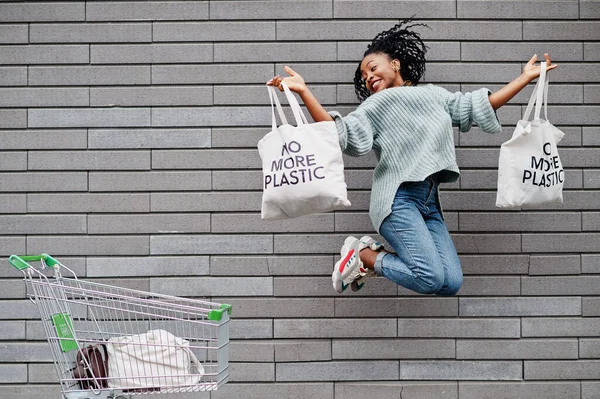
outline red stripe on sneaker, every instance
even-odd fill
[[[342,273],[347,263],[354,254],[355,252],[353,248],[352,250],[348,252],[348,253],[341,263],[340,262],[339,272]]]

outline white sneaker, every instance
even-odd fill
[[[342,293],[352,282],[363,276],[367,276],[368,270],[364,266],[359,256],[359,252],[363,249],[368,247],[373,250],[379,250],[382,246],[379,242],[368,236],[364,236],[359,240],[353,236],[349,236],[345,240],[340,252],[341,257],[339,261],[335,264],[332,276],[333,287],[338,293]],[[357,290],[363,287],[361,285]]]
[[[367,272],[358,276],[351,283],[351,289],[354,293],[355,292],[361,289],[365,284],[366,280],[377,276],[377,275],[374,270],[370,269],[367,269]]]

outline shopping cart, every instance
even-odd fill
[[[74,272],[48,254],[25,256],[10,255],[9,262],[24,274],[28,296],[38,307],[47,339],[49,343],[64,399],[123,399],[134,395],[209,391],[216,390],[227,381],[229,372],[228,363],[229,321],[230,305],[152,293],[79,280]],[[42,270],[38,270],[27,262],[41,262]],[[73,277],[63,277],[61,273],[63,269],[71,273]],[[46,277],[47,270],[53,270],[54,277]]]

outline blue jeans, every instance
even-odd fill
[[[462,271],[457,253],[449,233],[438,208],[437,194],[438,182],[434,174],[421,182],[408,182],[401,184],[396,194],[392,208],[392,212],[381,225],[380,233],[393,248],[396,253],[379,252],[374,267],[376,273],[385,277],[404,287],[423,294],[434,294],[448,296],[456,294],[462,285],[463,279]]]

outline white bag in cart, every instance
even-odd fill
[[[108,374],[109,380],[108,384],[110,388],[129,389],[137,389],[161,387],[192,385],[198,383],[204,373],[204,369],[189,347],[189,341],[175,336],[164,330],[151,330],[144,334],[110,338],[107,343],[108,357]]]
[[[267,86],[271,100],[272,112],[272,131],[264,136],[258,143],[259,154],[262,160],[263,178],[262,219],[279,220],[346,208],[351,205],[347,197],[347,190],[344,178],[344,166],[335,122],[328,121],[309,124],[296,99],[287,86],[283,84],[285,93],[297,123],[296,127],[288,124],[273,86]],[[275,105],[283,125],[277,127],[275,116]]]
[[[550,123],[547,116],[548,76],[546,72],[546,65],[542,62],[540,77],[535,87],[522,120],[518,121],[512,138],[503,144],[500,151],[498,171],[498,187],[496,203],[496,207],[522,207],[535,206],[550,203],[563,203],[562,193],[564,182],[564,170],[558,154],[557,145],[565,134]],[[530,115],[535,102],[535,112],[533,121],[529,121]],[[543,102],[545,119],[539,119]]]

